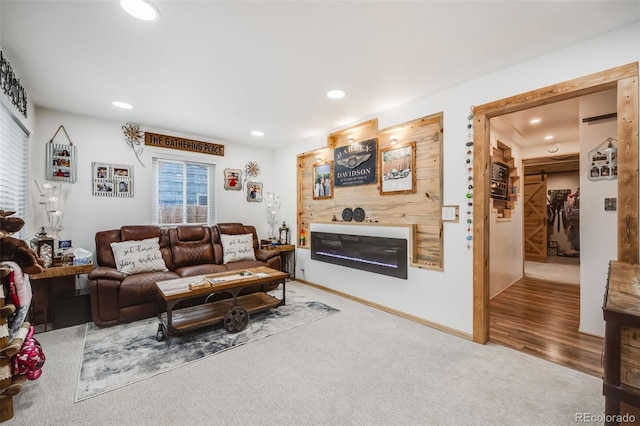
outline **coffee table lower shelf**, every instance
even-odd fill
[[[258,292],[236,297],[234,305],[234,298],[207,303],[200,305],[173,310],[170,319],[165,311],[158,315],[160,322],[158,333],[158,340],[162,340],[160,334],[164,334],[165,329],[169,336],[180,335],[191,330],[208,326],[223,322],[228,313],[235,308],[242,308],[250,314],[266,310],[281,305],[283,301],[266,293]]]

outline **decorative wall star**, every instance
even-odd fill
[[[144,137],[144,132],[140,131],[139,125],[132,123],[126,123],[122,128],[125,138],[126,143],[131,147],[135,154],[137,159],[143,167],[145,167],[141,160],[140,161],[140,156],[144,149],[140,146]]]

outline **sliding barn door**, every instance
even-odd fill
[[[530,176],[525,176],[523,196],[524,200],[523,206],[524,244],[524,254],[525,260],[541,262],[547,262],[547,196],[546,198],[547,189],[546,178],[542,175],[532,175]]]

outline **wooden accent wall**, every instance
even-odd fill
[[[377,119],[369,120],[330,134],[327,139],[327,147],[298,155],[298,194],[297,219],[298,233],[303,229],[307,240],[305,245],[298,248],[309,248],[309,225],[315,222],[330,222],[335,217],[338,222],[342,224],[342,210],[347,207],[354,209],[360,207],[365,210],[366,216],[362,224],[395,225],[414,225],[413,246],[411,250],[411,266],[438,270],[442,269],[443,260],[441,211],[442,203],[442,113],[424,117],[379,131]],[[376,183],[351,187],[333,187],[333,198],[313,199],[313,165],[334,160],[334,149],[349,144],[349,134],[357,142],[377,138],[377,148]],[[380,160],[380,150],[391,147],[391,135],[396,135],[398,145],[411,141],[416,142],[416,191],[411,193],[381,195],[380,190],[381,181]],[[359,224],[353,221],[348,224]]]

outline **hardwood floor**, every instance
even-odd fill
[[[525,277],[495,297],[490,302],[490,340],[529,354],[599,377],[603,375],[602,359],[604,346],[604,339],[578,332],[579,322],[579,285],[561,284],[543,280]]]

